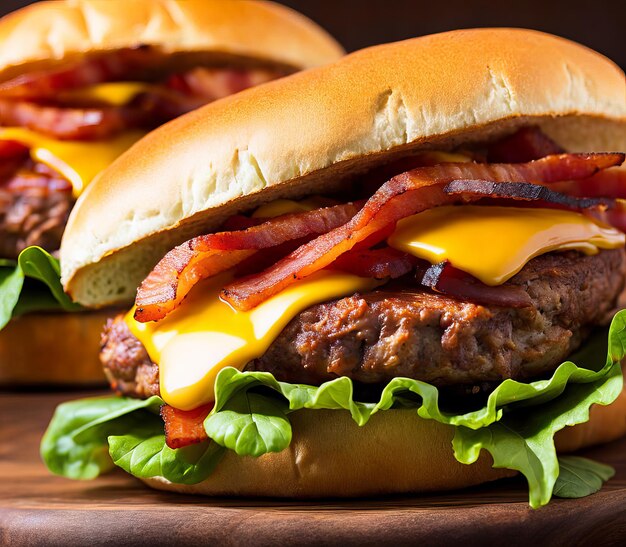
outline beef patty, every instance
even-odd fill
[[[507,378],[526,379],[551,371],[579,346],[591,327],[608,320],[623,287],[626,270],[626,255],[624,249],[602,251],[592,257],[573,252],[545,254],[530,261],[523,270],[506,283],[520,287],[530,295],[532,306],[525,308],[488,307],[460,301],[413,287],[385,288],[364,294],[358,294],[310,307],[296,316],[275,340],[264,355],[248,364],[246,370],[268,371],[281,381],[316,384],[342,376],[366,383],[381,383],[399,376],[423,380],[439,386],[467,386],[500,381]],[[158,392],[158,371],[142,345],[130,332],[120,316],[108,323],[103,334],[101,358],[112,387],[119,392],[144,397]]]
[[[16,258],[22,250],[31,245],[38,245],[51,252],[59,249],[62,236],[74,201],[71,184],[42,164],[33,164],[29,161],[24,170],[12,174],[8,180],[0,181],[0,258]]]

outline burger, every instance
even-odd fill
[[[83,194],[72,212],[61,246],[62,284],[75,303],[95,308],[133,302],[134,307],[106,323],[100,356],[115,395],[69,402],[59,406],[42,441],[41,455],[52,472],[72,478],[92,478],[116,465],[157,489],[211,495],[297,497],[358,496],[457,489],[520,473],[528,480],[530,506],[546,505],[553,493],[573,497],[591,494],[613,473],[607,466],[563,453],[616,438],[626,432],[626,407],[620,365],[626,351],[625,312],[616,312],[626,273],[624,208],[626,125],[624,72],[601,55],[565,39],[523,29],[480,29],[448,32],[362,50],[331,64],[225,98],[178,119],[153,132],[117,160]]]
[[[64,0],[39,2],[0,19],[0,294],[2,299],[0,327],[6,327],[0,335],[0,385],[10,384],[103,382],[103,377],[97,357],[99,336],[105,313],[62,314],[58,312],[79,310],[64,296],[58,281],[57,252],[72,206],[95,176],[148,131],[195,108],[241,90],[301,70],[336,60],[344,53],[339,45],[316,24],[290,9],[270,2],[195,0],[175,1],[157,0]]]

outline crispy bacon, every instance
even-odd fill
[[[626,199],[626,169],[622,168],[606,169],[588,178],[573,181],[569,181],[553,185],[553,189],[578,197],[602,197]]]
[[[269,269],[251,278],[236,281],[226,286],[221,296],[238,310],[249,310],[293,283],[314,273],[334,262],[337,258],[371,235],[403,218],[433,207],[457,202],[460,197],[444,193],[444,186],[455,180],[464,179],[488,180],[498,182],[532,182],[547,183],[590,177],[599,170],[621,164],[624,160],[624,154],[563,154],[521,164],[502,164],[450,163],[420,168],[395,176],[379,189],[350,221],[302,246]]]
[[[140,286],[137,293],[135,319],[141,322],[159,320],[176,308],[196,283],[201,280],[227,270],[254,254],[257,250],[272,248],[287,242],[313,235],[323,234],[345,223],[356,214],[362,203],[350,203],[302,213],[285,215],[271,219],[242,231],[224,232],[196,237],[170,251],[157,265]]]
[[[516,163],[527,162],[541,158],[546,156],[565,153],[565,150],[544,133],[538,126],[528,126],[520,129],[516,132],[490,145],[487,154],[487,160],[490,162],[503,163]]]
[[[525,206],[562,209],[577,211],[596,220],[626,232],[626,199],[572,197],[568,191],[573,184],[574,188],[579,181],[571,181],[557,184],[561,190],[569,193],[565,194],[543,186],[526,183],[495,183],[488,181],[454,181],[446,186],[446,193],[459,195],[464,201],[467,196],[489,196],[491,203],[501,205],[511,205],[510,198],[516,199],[516,206]]]
[[[171,76],[165,84],[169,87],[185,94],[203,98],[204,102],[213,101],[233,94],[243,90],[278,78],[284,74],[266,69],[250,68],[197,67],[187,72]]]
[[[442,293],[460,300],[472,302],[483,305],[489,305],[516,308],[528,307],[532,305],[532,301],[529,295],[521,287],[513,285],[502,285],[493,287],[486,285],[474,277],[454,267],[448,262],[442,262],[431,266],[424,271],[418,271],[418,280],[425,286],[437,292]]]
[[[186,412],[167,405],[162,405],[160,413],[165,425],[165,433],[166,443],[168,447],[175,449],[209,440],[203,425],[204,421],[212,409],[214,403],[211,403]]]
[[[126,129],[137,127],[152,128],[198,108],[209,102],[235,93],[247,88],[279,77],[278,73],[261,69],[209,68],[200,67],[183,74],[172,76],[166,85],[154,86],[148,91],[138,94],[129,104],[116,106],[99,103],[86,103],[73,99],[72,104],[54,97],[38,96],[43,92],[36,81],[32,82],[34,88],[31,94],[18,100],[11,94],[5,99],[0,91],[0,125],[26,127],[37,132],[60,139],[75,140],[91,140],[107,138]],[[89,72],[89,63],[74,70]],[[53,77],[51,86],[56,85]],[[90,74],[95,80],[97,74]]]
[[[395,279],[404,275],[413,270],[418,262],[418,259],[408,254],[389,247],[384,247],[379,249],[355,250],[348,251],[337,259],[330,267],[339,270],[348,272],[361,277],[368,277],[376,279]]]
[[[163,88],[155,88],[149,92],[141,93],[127,105],[108,105],[69,107],[65,105],[47,104],[26,101],[0,100],[0,125],[25,127],[42,134],[65,140],[94,140],[107,138],[124,130],[137,127],[152,128],[204,105],[206,100],[187,96]]]
[[[0,100],[0,125],[25,127],[42,134],[68,140],[93,140],[106,138],[127,128],[139,126],[149,119],[148,112],[116,106],[93,108],[72,108],[42,105],[30,102]]]
[[[449,195],[457,195],[464,201],[475,201],[475,197],[484,197],[508,200],[518,200],[540,202],[544,206],[557,206],[561,208],[579,211],[589,209],[607,210],[616,207],[615,199],[599,198],[573,197],[553,190],[547,187],[530,183],[496,182],[481,180],[455,180],[444,187],[444,192]]]
[[[59,91],[79,88],[106,82],[122,80],[129,76],[136,80],[143,78],[142,70],[158,64],[162,61],[162,55],[150,47],[139,47],[122,49],[104,54],[100,56],[86,58],[72,65],[46,71],[34,72],[27,73],[0,84],[0,96],[16,98],[43,98],[54,97]]]
[[[135,97],[125,108],[134,113],[138,123],[145,127],[155,127],[175,118],[199,108],[209,102],[203,98],[187,95],[170,90],[164,87],[155,87],[150,91],[142,93]]]
[[[313,234],[306,237],[284,242],[274,247],[264,249],[262,253],[256,252],[236,265],[234,270],[234,274],[236,278],[257,274],[283,258],[303,244],[314,238],[318,234]]]

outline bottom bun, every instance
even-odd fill
[[[517,474],[509,469],[493,469],[491,456],[483,450],[478,462],[465,466],[454,459],[451,443],[455,428],[416,417],[415,410],[391,410],[375,414],[364,428],[357,426],[347,412],[323,410],[301,410],[290,415],[293,428],[293,439],[289,448],[279,453],[265,455],[258,458],[240,457],[229,451],[209,479],[194,485],[173,484],[161,478],[144,479],[148,485],[157,489],[193,494],[220,496],[265,496],[291,498],[332,497],[355,497],[450,490],[472,486]],[[556,439],[558,450],[569,451],[615,439],[626,433],[626,392],[622,392],[620,398],[608,407],[595,406],[592,410],[589,422],[558,432]]]
[[[0,332],[0,386],[19,387],[51,385],[64,386],[85,386],[104,385],[106,381],[99,358],[101,330],[111,312],[102,312],[31,314],[15,318]]]

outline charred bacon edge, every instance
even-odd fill
[[[522,308],[532,306],[532,301],[528,293],[520,287],[512,285],[489,286],[467,273],[453,267],[448,261],[444,261],[427,267],[425,273],[418,272],[418,279],[422,285],[436,292],[458,299],[482,305]]]
[[[588,198],[574,197],[552,190],[545,186],[530,183],[518,182],[496,182],[484,180],[468,179],[459,179],[451,182],[443,189],[447,195],[473,196],[531,201],[540,201],[550,204],[556,204],[568,209],[579,210],[598,208],[603,210],[615,208],[616,204],[615,200],[606,198]]]
[[[524,164],[455,164],[451,163],[421,168],[396,176],[386,183],[369,199],[359,213],[345,224],[312,240],[257,276],[247,279],[234,281],[224,288],[221,297],[238,309],[244,311],[251,309],[296,281],[324,268],[369,236],[400,219],[440,205],[455,203],[460,198],[444,193],[444,187],[454,180],[465,179],[491,180],[495,182],[525,182],[532,181],[547,184],[566,180],[587,178],[599,171],[620,164],[624,161],[624,153],[599,153],[595,154],[566,154],[547,157]],[[480,196],[467,196],[465,201],[476,201]]]

